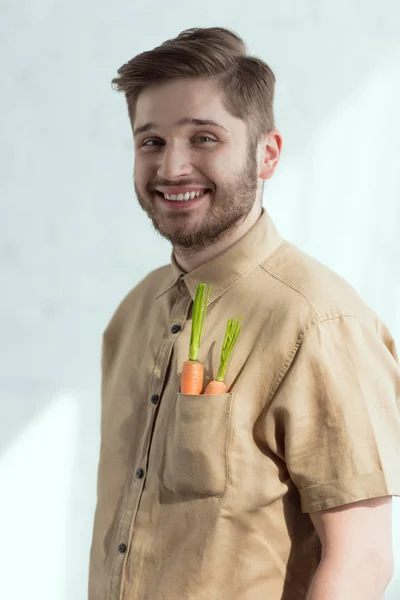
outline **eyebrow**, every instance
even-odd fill
[[[211,125],[224,130],[228,133],[228,130],[220,124],[212,120],[208,119],[199,119],[186,117],[178,121],[173,125],[177,126],[190,125],[200,126],[204,126]],[[137,134],[148,132],[158,127],[157,123],[153,122],[149,122],[134,129],[134,136],[139,135]]]

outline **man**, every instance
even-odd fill
[[[380,600],[392,576],[391,497],[399,494],[400,419],[399,414],[400,372],[393,340],[384,324],[343,279],[280,237],[262,203],[263,183],[275,173],[283,143],[273,118],[274,74],[263,61],[247,56],[241,38],[223,28],[191,29],[153,50],[137,56],[120,69],[114,83],[126,96],[135,144],[134,182],[137,199],[159,233],[173,243],[171,263],[150,273],[123,300],[104,333],[102,361],[102,421],[97,504],[90,561],[89,600]],[[188,357],[193,301],[199,282],[212,285],[200,351],[207,381],[216,376],[227,318],[242,316],[242,332],[230,359],[226,377],[227,393],[213,396],[182,394],[178,387],[182,364]]]

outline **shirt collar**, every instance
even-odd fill
[[[157,294],[156,299],[167,292],[181,280],[185,283],[191,297],[194,301],[198,284],[203,283],[212,285],[209,300],[209,304],[248,273],[264,261],[276,250],[283,240],[266,210],[262,207],[262,213],[259,219],[248,232],[228,248],[212,259],[186,274],[177,264],[173,251],[171,257],[172,276]]]

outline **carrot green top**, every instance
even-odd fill
[[[208,300],[211,289],[211,285],[207,287],[205,283],[200,283],[197,288],[193,309],[192,320],[192,324],[189,354],[189,360],[198,361],[198,358],[201,340],[206,314]]]
[[[224,381],[228,360],[233,349],[235,345],[239,335],[242,328],[238,325],[240,325],[241,317],[237,320],[231,319],[228,320],[221,353],[221,358],[218,373],[216,379],[218,381]]]

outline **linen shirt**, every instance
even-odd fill
[[[374,497],[400,494],[400,420],[399,416],[400,372],[394,342],[386,326],[345,280],[280,236],[265,208],[260,218],[247,234],[218,256],[186,274],[180,269],[172,252],[171,263],[149,273],[122,301],[104,332],[102,351],[102,408],[98,492],[90,557],[89,600],[297,600],[305,597],[321,557],[321,545],[308,513]],[[217,375],[227,319],[241,317],[242,330],[226,371],[227,393],[215,395],[187,395],[179,391],[179,379],[183,363],[188,358],[193,302],[199,282],[212,285],[199,355],[205,367],[205,384]]]

